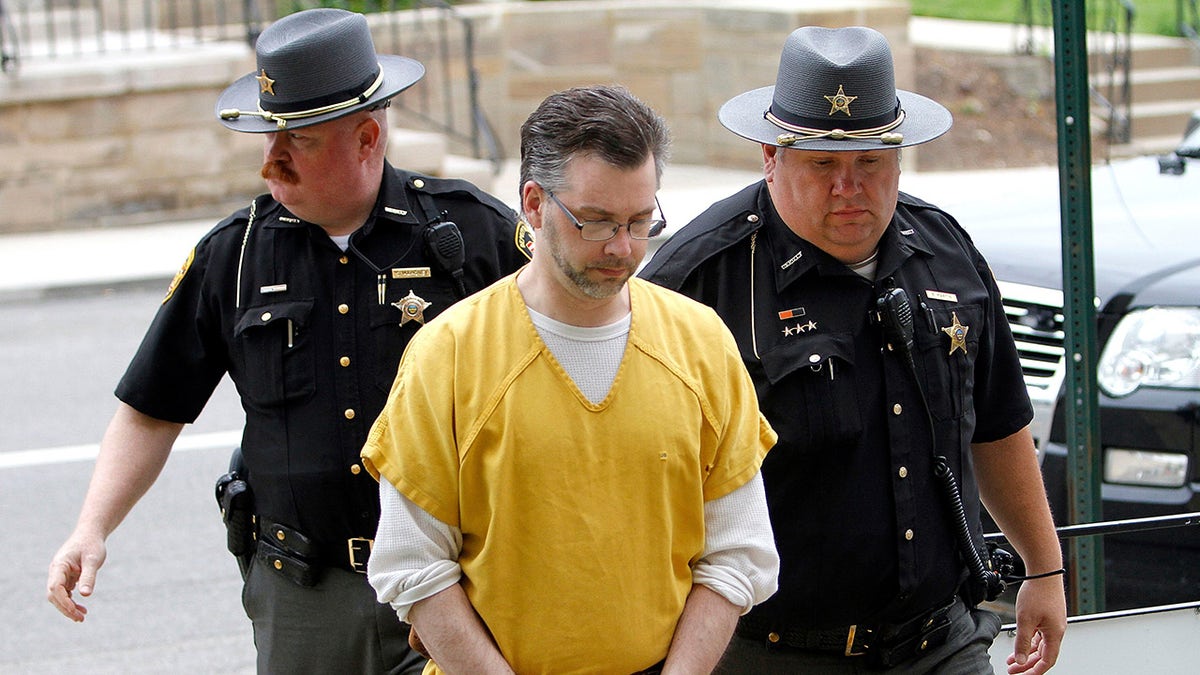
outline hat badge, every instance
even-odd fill
[[[271,95],[275,95],[273,88],[275,81],[266,74],[265,69],[262,69],[260,73],[256,78],[259,84],[260,89],[260,93],[267,93]]]
[[[844,113],[847,117],[851,117],[850,104],[854,102],[858,97],[845,94],[843,86],[840,83],[836,94],[824,96],[825,99],[830,102],[831,106],[829,114],[831,116],[838,112]]]

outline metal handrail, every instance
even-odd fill
[[[16,33],[12,26],[11,17],[5,9],[4,0],[0,0],[0,72],[7,72],[12,68],[16,68],[18,57],[18,46]]]
[[[1079,524],[1057,527],[1056,532],[1060,540],[1082,537],[1139,532],[1180,527],[1200,526],[1200,511],[1170,515]],[[1200,601],[1190,601],[1185,603],[1169,605],[1136,608],[1102,613],[1087,614],[1067,619],[1072,622],[1158,613],[1191,607],[1200,608]],[[989,544],[999,544],[1007,542],[1008,538],[1001,532],[983,534],[984,541]],[[1015,624],[1006,624],[1001,630],[1011,630],[1015,628]]]
[[[425,81],[393,102],[393,107],[431,129],[463,145],[473,157],[489,161],[494,175],[498,174],[503,164],[503,151],[482,107],[479,93],[480,77],[475,61],[475,27],[473,21],[443,0],[410,0],[407,4],[413,8],[403,13],[386,11],[392,4],[391,0],[381,0],[380,13],[385,15],[389,21],[383,42],[376,45],[379,50],[410,56],[423,62],[426,67]],[[402,14],[412,27],[413,39],[404,42],[405,33],[399,28]]]
[[[1097,42],[1091,50],[1092,73],[1104,73],[1105,88],[1103,92],[1094,85],[1089,87],[1089,94],[1093,103],[1105,111],[1107,122],[1106,138],[1110,144],[1128,143],[1131,138],[1132,96],[1132,34],[1137,12],[1133,0],[1111,0],[1099,5],[1101,14],[1098,20],[1100,29],[1092,34],[1091,39]],[[1049,7],[1035,0],[1022,0],[1014,24],[1019,34],[1024,34],[1024,38],[1018,38],[1016,53],[1033,55],[1036,51],[1034,26],[1051,23]],[[1181,3],[1189,3],[1194,13],[1197,0],[1176,0]],[[1095,13],[1097,5],[1089,5],[1089,11]],[[1183,15],[1182,5],[1178,12]]]
[[[1200,526],[1200,512],[1173,515],[1080,524],[1058,527],[1056,531],[1060,539],[1067,539],[1075,537],[1124,533],[1187,526]],[[1007,537],[1001,532],[984,534],[985,542],[998,543],[1007,541]]]
[[[1131,138],[1132,88],[1131,74],[1132,66],[1132,31],[1137,12],[1133,0],[1118,0],[1103,4],[1102,26],[1096,38],[1104,42],[1094,53],[1094,58],[1098,63],[1100,72],[1105,75],[1106,93],[1102,93],[1094,84],[1089,87],[1093,101],[1108,112],[1107,139],[1112,144],[1128,143]]]
[[[1197,6],[1197,0],[1176,0],[1176,25],[1180,35],[1188,39],[1193,48],[1200,52],[1200,11]]]

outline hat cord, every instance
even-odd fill
[[[777,144],[783,146],[790,146],[801,141],[825,139],[841,140],[845,139],[860,140],[866,140],[877,139],[884,144],[897,145],[903,142],[903,134],[891,132],[904,121],[906,116],[904,110],[900,109],[895,120],[884,125],[865,129],[849,131],[837,128],[829,130],[807,127],[791,124],[782,120],[769,110],[764,115],[766,119],[776,125],[792,133],[778,135],[776,139]]]
[[[300,119],[337,111],[365,102],[375,93],[383,83],[384,72],[381,66],[377,76],[372,84],[358,96],[344,101],[316,108],[294,112],[284,113],[276,113],[263,109],[260,104],[257,111],[250,111],[233,108],[229,109],[222,109],[218,115],[223,119],[235,119],[243,115],[260,117],[267,121],[275,121],[279,130],[286,129],[287,120]]]

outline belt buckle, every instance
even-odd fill
[[[851,625],[848,630],[844,656],[851,657],[858,656],[862,656],[866,654],[867,646],[863,644],[856,645],[855,641],[860,632],[859,628],[855,625]],[[873,633],[872,629],[863,628],[860,633],[865,633],[868,638]],[[856,646],[862,651],[855,651]]]
[[[357,537],[347,539],[349,564],[352,570],[361,574],[367,574],[367,564],[373,545],[373,539]],[[360,555],[364,555],[360,563],[359,558]]]

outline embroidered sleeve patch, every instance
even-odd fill
[[[195,253],[195,247],[189,253],[186,259],[180,268],[176,273],[168,288],[165,296],[162,301],[162,304],[166,304],[172,297],[179,284],[181,283],[189,269],[194,259]]]
[[[532,259],[532,253],[534,245],[534,233],[532,227],[522,219],[518,219],[515,232],[515,243],[517,247],[527,259]]]

